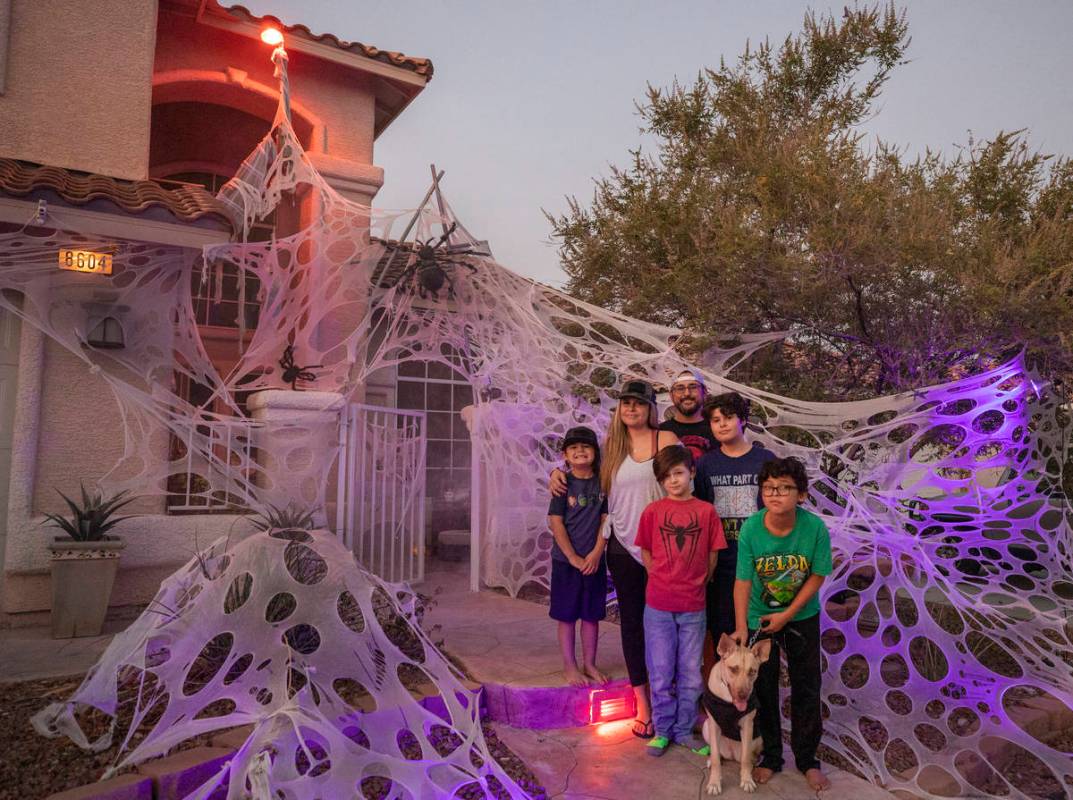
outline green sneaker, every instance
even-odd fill
[[[671,741],[666,737],[656,735],[647,745],[647,752],[649,756],[658,757],[663,756],[669,747]]]
[[[678,742],[677,743],[686,748],[695,754],[707,757],[711,754],[710,746],[704,741],[702,737],[693,734],[686,739]]]

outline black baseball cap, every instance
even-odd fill
[[[562,444],[563,451],[572,444],[583,444],[591,446],[598,451],[599,447],[597,436],[593,430],[584,426],[571,427],[568,431],[567,431]]]
[[[656,392],[652,385],[645,381],[641,380],[631,380],[624,383],[619,393],[619,399],[632,398],[639,400],[653,406],[656,406]]]

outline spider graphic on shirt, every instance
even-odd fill
[[[690,512],[687,524],[681,525],[674,520],[671,513],[666,514],[659,528],[665,549],[669,553],[672,538],[677,546],[678,553],[682,553],[688,543],[688,550],[687,563],[692,561],[696,551],[698,541],[701,530],[696,512]]]

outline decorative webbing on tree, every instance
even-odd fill
[[[51,337],[108,382],[125,422],[123,454],[102,481],[111,488],[161,494],[180,479],[206,500],[233,497],[254,508],[294,500],[323,507],[336,453],[330,437],[295,426],[275,432],[253,426],[235,440],[219,432],[236,421],[241,392],[285,386],[277,359],[289,343],[299,364],[322,364],[315,387],[359,401],[371,374],[409,361],[428,359],[460,372],[474,385],[473,456],[481,465],[486,523],[481,532],[483,579],[514,594],[528,582],[548,585],[550,537],[545,527],[547,474],[559,461],[557,443],[571,424],[607,429],[615,386],[629,376],[664,384],[687,364],[672,347],[680,331],[623,317],[518,276],[494,261],[459,225],[430,263],[413,244],[392,243],[412,217],[355,205],[331,189],[312,167],[285,118],[278,119],[270,136],[226,190],[242,227],[283,205],[316,209],[301,231],[269,241],[211,247],[199,258],[174,248],[118,243],[113,276],[56,277],[57,247],[101,248],[116,244],[56,229],[29,228],[0,235],[0,302]],[[1051,708],[1067,727],[1073,704],[1071,518],[1060,490],[1069,410],[1018,360],[987,373],[910,394],[842,404],[809,404],[740,385],[713,369],[705,373],[710,393],[731,388],[754,400],[753,436],[778,453],[802,456],[813,479],[809,505],[825,516],[831,530],[837,568],[823,588],[825,743],[870,779],[923,796],[979,793],[1023,798],[1017,775],[1026,770],[1058,792],[1073,789],[1068,740],[1053,747],[1028,717],[1033,707]],[[450,726],[463,741],[444,778],[425,762],[406,763],[407,747],[378,739],[407,729],[430,758],[430,717],[407,702],[396,679],[400,664],[414,661],[374,632],[345,634],[335,608],[345,582],[368,623],[375,581],[346,569],[348,555],[320,535],[313,544],[237,545],[230,568],[213,580],[188,567],[164,584],[160,601],[176,609],[187,584],[204,587],[168,634],[171,661],[154,664],[150,630],[160,617],[146,616],[108,652],[72,701],[115,711],[118,683],[128,674],[155,686],[149,699],[166,707],[151,736],[125,753],[127,763],[237,717],[260,725],[241,757],[291,798],[328,794],[293,777],[327,759],[349,793],[358,779],[348,759],[362,747],[333,716],[331,682],[344,675],[360,681],[395,732],[360,727],[403,796],[420,796],[422,781],[454,786],[460,769],[493,776],[468,708],[452,705],[457,683],[426,642],[423,667],[450,704]],[[259,288],[259,320],[227,375],[217,371],[201,340],[191,292],[224,264]],[[271,595],[288,590],[308,613],[292,619],[332,630],[315,654],[280,641],[291,625],[264,619]],[[100,300],[129,309],[126,349],[87,348],[87,305]],[[311,547],[332,581],[287,589],[286,548]],[[217,675],[196,692],[183,691],[200,653],[233,637]],[[448,206],[445,218],[421,209],[412,236],[432,245],[456,222]],[[246,652],[273,660],[271,674],[259,675],[254,661],[234,692],[224,678]],[[247,607],[225,615],[226,596],[241,571],[254,581]],[[294,669],[316,670],[292,697],[285,687],[284,649]],[[196,720],[202,707],[229,699],[240,707],[229,717]],[[182,381],[208,387],[217,411],[176,389]],[[358,651],[363,664],[396,676],[374,680],[342,665]],[[257,748],[277,734],[285,744],[269,767]],[[733,363],[765,336],[713,356],[717,363]],[[465,766],[471,746],[481,751],[484,767]],[[291,755],[306,740],[305,760]]]

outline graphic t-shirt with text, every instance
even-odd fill
[[[758,473],[765,463],[775,458],[775,454],[754,441],[752,448],[741,456],[733,457],[724,454],[718,446],[703,456],[697,465],[694,484],[696,497],[712,503],[723,524],[727,541],[738,540],[743,522],[763,506],[759,491]]]
[[[695,498],[684,500],[664,498],[649,504],[641,514],[636,540],[637,547],[650,552],[652,560],[647,582],[646,603],[654,609],[669,612],[695,612],[705,608],[705,583],[710,553],[727,547],[722,525],[712,506]]]
[[[752,582],[748,608],[748,625],[750,629],[758,629],[761,616],[786,610],[810,575],[829,575],[832,570],[832,557],[829,533],[822,519],[811,512],[798,507],[794,527],[785,537],[772,535],[764,525],[765,509],[749,517],[742,526],[738,543],[736,575],[738,580],[748,580]],[[807,619],[819,613],[819,592],[807,601],[794,617],[793,622]]]
[[[607,513],[607,499],[602,491],[598,474],[586,479],[576,477],[570,473],[566,473],[567,491],[563,496],[553,496],[549,505],[548,516],[562,516],[564,525],[575,553],[582,557],[587,556],[595,546],[601,516]],[[566,563],[567,558],[556,542],[552,544],[552,558]]]

